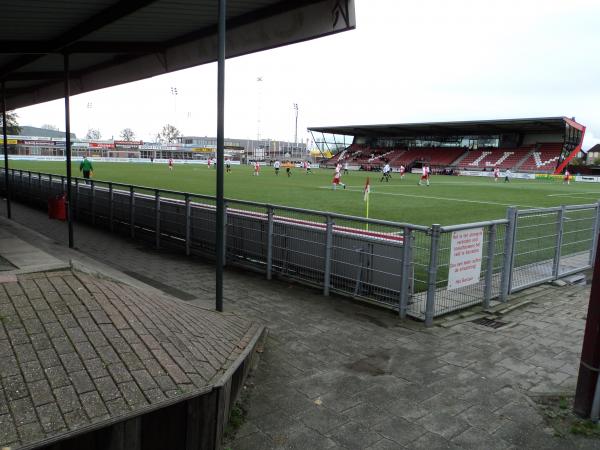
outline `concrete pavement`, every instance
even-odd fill
[[[540,286],[515,295],[524,303],[500,319],[508,325],[495,329],[460,320],[447,327],[425,328],[421,322],[401,321],[394,314],[334,296],[326,299],[316,290],[280,281],[267,282],[262,276],[232,269],[225,274],[225,309],[259,321],[268,327],[269,333],[260,364],[247,389],[247,418],[229,447],[236,450],[294,448],[305,449],[486,448],[598,448],[600,441],[568,435],[560,439],[546,423],[533,399],[540,394],[573,395],[575,385],[590,286]],[[155,251],[129,239],[75,224],[75,245],[87,256],[139,282],[151,281],[154,287],[194,303],[211,306],[213,300],[214,273],[210,263],[163,251]],[[37,240],[58,259],[65,258],[66,224],[48,220],[43,213],[15,204],[13,208],[14,219],[50,238]]]

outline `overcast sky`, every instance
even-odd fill
[[[423,0],[416,1],[384,0],[356,0],[356,30],[304,43],[228,60],[226,67],[226,137],[294,140],[294,102],[299,105],[298,138],[306,140],[309,126],[389,123],[531,117],[568,116],[587,126],[585,150],[600,141],[600,0]],[[165,123],[173,123],[186,135],[216,136],[216,63],[138,82],[72,97],[72,131],[82,138],[89,127],[99,128],[104,138],[117,137],[124,127],[132,128],[138,139],[151,140]],[[55,101],[18,110],[21,125],[51,124],[63,129],[63,101]],[[171,87],[176,87],[178,95],[171,95]]]

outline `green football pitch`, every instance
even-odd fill
[[[572,204],[588,204],[600,201],[600,184],[575,182],[564,186],[561,181],[511,179],[508,184],[501,179],[496,183],[491,178],[446,176],[432,176],[430,186],[418,186],[418,175],[407,174],[402,181],[397,173],[389,182],[380,182],[380,173],[352,172],[342,177],[347,189],[332,190],[332,170],[314,169],[312,174],[306,174],[302,169],[292,169],[292,175],[287,177],[283,168],[277,177],[272,167],[263,166],[258,177],[252,175],[253,169],[249,166],[232,166],[232,173],[225,173],[225,196],[232,199],[238,199],[360,216],[365,216],[366,205],[363,199],[363,191],[366,180],[370,176],[371,188],[369,217],[373,218],[427,225],[438,223],[443,225],[474,222],[482,220],[505,218],[507,206],[515,205],[522,209]],[[94,179],[98,181],[110,181],[185,192],[210,195],[215,195],[216,170],[205,165],[175,165],[174,171],[169,171],[166,164],[124,163],[104,163],[94,162]],[[16,161],[10,161],[11,168],[65,175],[65,166],[63,162]],[[80,176],[78,164],[73,164],[73,175]]]

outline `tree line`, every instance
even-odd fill
[[[181,131],[171,124],[165,124],[159,132],[156,132],[155,141],[161,143],[175,143],[182,135]],[[18,114],[13,111],[9,111],[6,113],[7,123],[7,134],[12,135],[18,135],[21,131],[21,127],[18,120]],[[132,141],[136,140],[136,133],[130,128],[124,128],[119,135],[120,139],[124,141]],[[103,138],[100,130],[96,128],[89,128],[84,139],[95,140],[99,140]],[[50,124],[43,124],[40,128],[56,131],[60,131],[57,126]],[[0,129],[3,125],[3,117],[0,113]]]

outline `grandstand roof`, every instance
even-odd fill
[[[0,80],[5,80],[7,106],[9,110],[64,97],[62,52],[70,54],[71,90],[72,95],[134,81],[215,61],[217,57],[218,0],[84,0],[80,1],[48,0],[20,0],[0,3]],[[355,27],[354,0],[228,0],[226,57],[233,57],[348,30]]]
[[[309,128],[310,131],[353,136],[382,137],[446,136],[471,135],[492,135],[510,133],[563,133],[567,122],[576,128],[583,127],[573,120],[565,117],[548,117],[546,118],[504,119],[496,120],[466,121],[398,124],[376,125],[363,125],[320,127]]]

